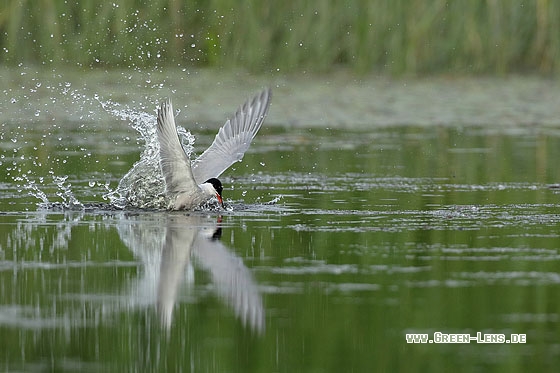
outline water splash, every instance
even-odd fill
[[[138,112],[111,101],[102,101],[97,98],[104,110],[121,119],[129,121],[131,125],[140,135],[145,144],[139,160],[131,168],[120,180],[116,189],[103,195],[104,199],[114,206],[120,208],[132,207],[146,209],[167,209],[171,202],[165,194],[165,184],[159,164],[159,144],[157,137],[155,124],[156,120],[155,115],[142,112]],[[193,150],[194,136],[182,127],[178,127],[177,131],[184,150],[189,157]]]
[[[28,180],[28,178],[26,183],[23,187],[28,191],[28,194],[42,201],[40,204],[48,204],[49,202],[48,198],[45,192],[44,192],[37,186],[35,181],[33,180]]]
[[[68,210],[83,210],[84,206],[76,197],[72,189],[72,183],[67,182],[68,176],[55,176],[51,170],[53,181],[57,188],[56,195],[61,198],[62,202],[51,202],[48,197],[48,196],[37,184],[35,180],[30,180],[28,176],[26,175],[14,178],[16,180],[20,182],[24,181],[24,184],[18,184],[18,187],[23,190],[27,190],[28,194],[42,201],[37,204],[40,209],[50,209],[55,206]],[[44,181],[44,177],[39,179],[42,184]]]
[[[64,93],[70,95],[73,101],[81,100],[81,106],[91,108],[92,104],[100,105],[103,111],[116,118],[127,122],[140,135],[139,142],[145,143],[139,159],[121,179],[114,190],[106,183],[104,187],[103,199],[109,204],[109,208],[123,209],[129,207],[148,209],[167,209],[170,203],[169,199],[165,195],[165,183],[159,165],[159,142],[157,141],[155,107],[157,102],[150,102],[146,104],[139,104],[140,109],[134,109],[110,100],[102,99],[97,93],[92,97],[82,93],[72,91]],[[52,184],[45,182],[45,178],[41,176],[34,180],[31,170],[27,171],[17,163],[26,160],[23,155],[18,158],[17,153],[21,147],[19,139],[23,139],[23,134],[11,136],[13,148],[14,155],[10,155],[13,164],[6,168],[13,180],[18,183],[18,187],[39,200],[37,204],[40,209],[84,209],[84,203],[78,200],[68,180],[68,175],[55,175],[56,164],[66,162],[66,159],[51,159],[55,163],[48,171],[52,178]],[[190,156],[193,150],[194,136],[182,127],[178,127],[177,131],[184,150]],[[37,160],[33,160],[34,166],[41,167]],[[154,108],[152,113],[145,111],[147,108]],[[93,181],[89,181],[90,189],[92,183],[99,184]],[[90,113],[96,110],[89,109]],[[62,200],[57,202],[57,197]]]
[[[143,147],[140,158],[120,180],[116,186],[109,186],[109,180],[104,184],[89,180],[89,191],[93,188],[92,184],[104,186],[100,194],[111,209],[115,208],[122,209],[129,207],[147,209],[166,209],[171,201],[165,196],[165,184],[159,165],[159,145],[156,132],[156,113],[157,101],[134,102],[134,108],[104,98],[99,94],[90,94],[82,89],[74,89],[69,83],[41,84],[41,90],[50,98],[48,104],[65,99],[70,101],[69,109],[65,114],[79,119],[80,123],[84,121],[95,123],[105,114],[122,121],[126,121],[130,127],[139,133],[138,143]],[[29,158],[18,153],[21,148],[27,144],[24,135],[26,128],[22,124],[14,132],[1,135],[11,140],[5,152],[0,155],[0,165],[5,166],[7,173],[18,185],[19,189],[38,199],[38,207],[42,209],[57,208],[80,209],[89,204],[79,200],[77,196],[81,181],[77,181],[74,190],[68,180],[70,175],[60,175],[56,169],[68,159],[48,156],[42,163],[38,156]],[[184,150],[189,157],[193,150],[194,136],[182,127],[178,127],[177,131]],[[27,162],[32,161],[35,168],[50,167],[48,172],[52,178],[42,176],[44,171],[35,172],[20,165],[23,161]],[[50,106],[46,105],[40,113],[41,121],[48,114],[55,118],[60,116],[52,113]],[[58,120],[53,120],[51,126],[53,133],[61,130]],[[52,133],[50,132],[43,135],[38,146],[45,146],[45,141]],[[57,139],[62,145],[62,136]],[[88,152],[84,147],[79,150]]]
[[[68,176],[53,176],[53,179],[58,188],[56,195],[63,200],[63,205],[70,209],[83,209],[84,205],[77,199],[71,189],[72,185],[69,183],[67,183]]]
[[[273,198],[273,199],[269,201],[263,202],[263,205],[274,205],[280,202],[280,201],[283,197],[284,196],[280,195]]]

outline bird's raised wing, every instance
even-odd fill
[[[241,161],[251,142],[259,130],[264,120],[269,108],[271,97],[271,90],[268,88],[258,94],[239,108],[232,119],[228,119],[225,124],[221,127],[213,142],[209,148],[192,163],[192,172],[197,183],[202,183],[211,178],[217,178],[228,168],[237,161]]]
[[[177,192],[194,190],[197,186],[191,170],[190,161],[182,147],[176,129],[171,101],[168,99],[162,102],[158,110],[157,121],[157,134],[160,147],[160,163],[163,175],[166,182],[166,188],[168,193],[177,193]]]

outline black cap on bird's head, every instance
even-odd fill
[[[222,195],[223,187],[221,181],[216,178],[210,178],[204,183],[209,183],[213,186],[217,193],[216,196],[221,206],[223,207],[223,202]]]

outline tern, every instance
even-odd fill
[[[235,162],[241,161],[251,142],[261,127],[268,111],[271,99],[271,89],[265,89],[240,107],[232,119],[228,119],[219,131],[210,147],[191,163],[180,142],[175,122],[172,104],[170,99],[163,101],[158,109],[157,120],[157,135],[160,147],[160,164],[166,186],[166,193],[171,200],[169,209],[176,210],[193,210],[215,197],[223,208],[222,192],[223,187],[218,177]]]

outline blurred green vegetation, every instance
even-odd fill
[[[235,2],[220,0],[201,1],[159,0],[150,1],[128,0],[109,2],[94,0],[71,2],[63,0],[5,0],[0,5],[0,63],[70,64],[86,67],[130,67],[201,66],[242,68],[256,72],[301,71],[325,72],[340,66],[359,72],[377,72],[393,74],[473,73],[498,74],[528,72],[556,75],[560,70],[560,2],[545,0],[525,1],[475,0],[465,1],[421,0],[289,1],[270,1],[246,0]]]

